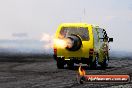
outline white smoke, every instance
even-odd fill
[[[31,54],[29,53],[34,54],[53,54],[53,35],[47,33],[43,33],[39,38],[35,39],[31,38],[33,39],[26,38],[26,39],[17,38],[17,39],[13,37],[14,38],[8,39],[0,40],[0,53],[5,52],[3,53],[8,53],[8,52],[16,54],[14,53],[22,53]]]
[[[44,42],[43,48],[46,50],[50,50],[53,49],[53,42],[54,38],[53,40],[54,36],[47,33],[43,33],[42,37],[41,37],[40,41]]]

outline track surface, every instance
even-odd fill
[[[38,61],[34,61],[30,60],[28,61],[18,62],[14,61],[12,62],[5,61],[7,62],[0,62],[0,88],[87,88],[89,87],[94,88],[98,87],[97,88],[103,87],[104,88],[108,87],[109,88],[118,88],[116,87],[123,88],[132,88],[132,81],[129,83],[122,84],[122,83],[115,84],[109,83],[104,83],[94,84],[90,83],[78,84],[76,78],[78,67],[77,65],[74,70],[70,70],[66,68],[64,69],[57,69],[56,67],[56,63],[53,59],[49,58],[50,59],[46,58]],[[91,70],[85,66],[84,68],[85,68],[87,74],[129,74],[132,78],[132,60],[128,59],[111,59],[109,63],[109,67],[105,70],[99,68],[96,70]]]

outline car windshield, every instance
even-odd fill
[[[75,35],[79,35],[82,39],[82,41],[88,41],[89,40],[88,29],[87,27],[62,27],[62,29],[61,29],[59,38],[65,38],[66,37],[74,34]]]

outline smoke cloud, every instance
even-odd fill
[[[53,43],[54,39],[53,38],[54,36],[47,33],[43,33],[42,38],[39,40],[42,42],[44,42],[43,48],[46,50],[52,49],[53,47]]]
[[[3,53],[10,54],[8,53],[13,54],[51,54],[49,55],[53,54],[53,34],[51,37],[51,35],[47,33],[43,33],[41,37],[39,38],[41,39],[32,39],[26,38],[28,39],[24,38],[25,39],[21,38],[17,38],[7,39],[0,40],[0,54]]]

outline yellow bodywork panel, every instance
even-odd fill
[[[93,40],[92,25],[84,23],[64,23],[60,25],[57,30],[55,35],[55,39],[57,39],[59,37],[61,29],[63,28],[61,27],[85,27],[86,28],[87,27],[89,38],[89,40],[87,41],[82,41],[82,45],[80,49],[76,51],[70,51],[65,48],[58,47],[58,45],[54,45],[54,48],[58,49],[57,50],[57,56],[60,57],[62,56],[66,58],[73,57],[79,57],[77,58],[81,57],[85,58],[89,58],[89,49],[93,49],[94,47]],[[63,45],[62,42],[60,45],[64,46]]]

